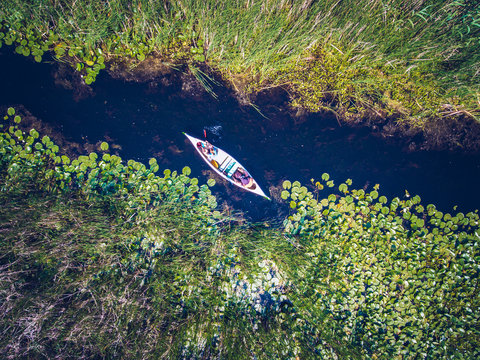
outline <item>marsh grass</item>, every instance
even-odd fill
[[[54,196],[38,193],[22,196],[2,193],[0,216],[2,226],[0,295],[2,313],[0,347],[8,358],[59,356],[77,358],[85,357],[158,358],[225,358],[248,359],[253,356],[263,359],[303,354],[302,358],[314,357],[320,333],[324,341],[330,342],[334,352],[354,356],[355,352],[347,351],[334,340],[335,334],[313,328],[311,333],[305,333],[302,324],[305,315],[302,304],[295,311],[291,303],[285,302],[282,308],[259,312],[235,298],[225,298],[225,283],[231,284],[229,268],[237,267],[246,280],[257,277],[259,262],[268,259],[293,276],[306,260],[300,249],[295,250],[280,233],[262,228],[237,227],[234,223],[228,224],[217,233],[209,235],[198,226],[188,211],[160,206],[138,225],[125,226],[116,213],[106,211],[105,204],[72,196]],[[323,318],[316,315],[307,319],[319,323]],[[211,266],[219,266],[212,278]]]

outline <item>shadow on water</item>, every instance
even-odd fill
[[[403,197],[406,189],[412,194],[421,195],[423,204],[434,203],[443,211],[451,211],[454,205],[459,205],[458,210],[467,212],[479,208],[478,180],[480,176],[480,156],[438,152],[424,152],[406,153],[399,146],[389,145],[366,129],[341,128],[332,116],[308,115],[300,119],[291,116],[273,103],[268,104],[267,120],[251,107],[242,107],[226,89],[220,90],[218,101],[206,94],[198,96],[182,89],[182,83],[165,79],[148,83],[133,83],[114,79],[103,72],[92,87],[93,91],[82,98],[74,91],[56,84],[54,79],[57,65],[35,63],[29,59],[10,53],[11,49],[2,48],[0,52],[0,77],[2,81],[0,92],[0,106],[23,105],[36,117],[56,128],[70,141],[95,143],[105,140],[114,145],[124,159],[133,159],[147,163],[150,157],[156,157],[161,167],[179,170],[187,164],[202,183],[206,181],[210,171],[183,136],[182,130],[200,138],[205,127],[210,141],[239,159],[267,192],[270,187],[280,187],[285,178],[310,184],[310,178],[319,179],[327,171],[338,184],[348,178],[352,179],[354,188],[370,188],[380,183],[380,192],[390,198],[396,196]],[[212,189],[221,204],[227,200],[231,208],[245,212],[255,221],[270,219],[285,214],[286,207],[243,191],[229,184],[219,184]]]

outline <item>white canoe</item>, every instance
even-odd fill
[[[258,184],[243,166],[234,158],[220,148],[210,145],[210,148],[214,148],[210,152],[207,150],[208,142],[183,133],[189,140],[205,162],[220,176],[231,183],[243,189],[261,196],[269,200],[271,200],[263,191]]]

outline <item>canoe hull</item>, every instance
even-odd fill
[[[213,147],[214,149],[210,154],[207,150],[206,141],[196,138],[185,133],[183,133],[188,139],[202,158],[212,169],[217,174],[224,179],[236,186],[250,192],[254,193],[270,200],[271,200],[263,191],[255,180],[241,164],[227,153],[218,147]],[[238,174],[240,174],[243,173],[245,179],[243,184],[238,178]]]

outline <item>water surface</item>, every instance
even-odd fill
[[[79,97],[78,92],[55,83],[56,64],[38,64],[29,59],[11,53],[11,49],[5,47],[0,50],[0,77],[2,81],[0,92],[0,106],[14,106],[22,103],[33,115],[57,129],[70,141],[95,143],[107,140],[125,160],[133,159],[147,163],[150,157],[156,157],[161,167],[179,171],[187,164],[200,182],[206,182],[210,169],[200,158],[182,135],[183,131],[201,138],[206,127],[209,140],[239,160],[257,180],[267,193],[271,187],[278,187],[286,179],[310,183],[310,178],[319,179],[325,171],[339,184],[350,177],[355,188],[370,188],[380,183],[380,192],[390,198],[396,196],[403,197],[407,188],[409,193],[421,195],[423,204],[432,203],[444,211],[451,211],[455,204],[459,210],[467,212],[479,207],[480,194],[477,183],[480,177],[480,156],[431,151],[408,153],[398,146],[389,144],[366,129],[353,129],[346,126],[341,127],[333,117],[314,115],[298,118],[291,116],[264,98],[267,119],[250,106],[240,106],[227,89],[218,89],[219,99],[206,95],[198,96],[182,91],[178,84],[158,80],[147,83],[136,83],[113,79],[104,70],[93,85],[91,94]],[[225,201],[231,208],[245,212],[254,220],[267,220],[286,213],[286,207],[241,190],[230,184],[220,183],[212,189],[221,204]]]

